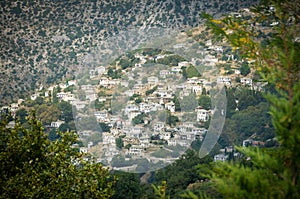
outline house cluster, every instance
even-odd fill
[[[218,162],[219,161],[224,162],[230,160],[231,160],[240,156],[241,155],[240,153],[235,151],[233,146],[227,146],[227,147],[220,149],[220,153],[215,155],[214,156],[214,162]],[[243,140],[242,145],[244,147],[263,147],[265,146],[265,142],[260,141],[251,139],[245,139],[247,140]]]
[[[234,147],[232,146],[227,146],[227,147],[220,149],[220,153],[215,155],[214,156],[214,162],[224,162],[237,157],[241,154],[240,153],[235,151]]]
[[[208,40],[205,42],[205,46],[203,50],[199,51],[199,55],[200,54],[205,58],[201,59],[197,59],[198,62],[208,67],[211,66],[213,67],[217,65],[215,64],[222,63],[228,63],[232,62],[235,63],[239,63],[238,59],[237,58],[234,54],[230,53],[225,53],[224,48],[224,46],[213,44],[212,40]],[[262,91],[266,83],[264,82],[253,82],[252,78],[248,77],[242,77],[240,78],[240,82],[236,82],[236,84],[233,84],[234,82],[233,81],[236,77],[240,77],[241,71],[237,68],[233,68],[233,72],[234,71],[232,75],[221,76],[217,77],[216,83],[221,84],[228,86],[234,86],[237,84],[240,84],[249,87],[250,89]],[[227,59],[226,61],[222,61],[218,59],[221,55],[228,58]],[[245,61],[249,64],[253,64],[253,60],[242,60],[242,62]],[[236,17],[241,17],[241,13],[231,13]],[[246,9],[245,13],[249,15],[249,13]]]
[[[252,139],[246,139],[248,140],[243,140],[242,145],[244,147],[252,146],[257,147],[262,147],[266,144],[265,143],[261,141],[257,141]]]
[[[24,102],[24,100],[22,99],[17,99],[19,100],[15,103],[12,103],[8,106],[2,106],[0,109],[0,113],[6,113],[10,112],[12,115],[13,116],[15,115],[17,110],[21,107],[22,102]]]
[[[102,134],[102,140],[103,138],[102,147],[103,152],[99,161],[106,161],[110,162],[114,156],[123,153],[124,155],[128,155],[134,158],[138,158],[140,157],[147,158],[151,162],[156,162],[160,161],[155,157],[151,155],[151,151],[159,150],[158,149],[163,146],[157,143],[162,142],[169,146],[177,146],[179,145],[186,148],[190,146],[191,142],[197,139],[201,141],[206,134],[207,130],[203,128],[198,128],[194,126],[194,123],[189,122],[183,123],[176,127],[169,127],[163,122],[155,122],[149,127],[145,127],[141,125],[135,126],[127,126],[125,125],[120,128],[115,128],[110,131],[112,132],[106,132]],[[122,142],[126,149],[121,152],[116,143],[116,138],[119,138],[121,136],[123,137]],[[168,161],[174,157],[165,157],[164,161]],[[127,148],[126,146],[131,146]]]

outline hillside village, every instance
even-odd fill
[[[115,169],[123,169],[139,171],[158,168],[175,160],[195,141],[201,142],[208,131],[209,123],[215,113],[225,117],[226,110],[211,106],[211,93],[221,87],[246,87],[252,90],[263,90],[265,83],[253,78],[256,72],[250,70],[251,61],[238,59],[237,55],[233,54],[229,47],[219,42],[204,38],[200,46],[196,48],[197,55],[189,60],[171,52],[159,49],[138,49],[123,55],[110,64],[89,69],[75,78],[47,88],[42,86],[26,100],[19,99],[17,103],[13,103],[8,106],[2,106],[1,111],[8,110],[15,114],[20,108],[24,108],[25,101],[35,101],[42,97],[44,101],[52,102],[56,101],[60,102],[65,101],[73,106],[73,117],[77,132],[83,144],[79,145],[81,152],[89,152],[95,155],[99,161]],[[191,37],[208,34],[203,27],[199,27],[191,32],[183,33]],[[224,152],[232,152],[233,148],[229,146],[220,153],[215,156],[215,160],[225,161],[228,157]],[[49,123],[46,127],[55,129],[66,123],[62,119]],[[188,43],[179,42],[173,45],[174,49],[187,47]],[[243,145],[252,144],[252,140],[244,140]]]

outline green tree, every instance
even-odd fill
[[[145,115],[146,114],[142,113],[138,115],[132,119],[132,122],[134,125],[139,124],[143,124],[144,122]]]
[[[199,106],[203,107],[204,109],[209,110],[211,109],[211,100],[209,96],[205,95],[201,95],[198,101]]]
[[[157,199],[170,199],[170,196],[166,196],[167,183],[166,181],[162,181],[162,184],[158,186],[152,185],[155,194]]]
[[[123,137],[119,137],[115,139],[116,145],[119,149],[122,149],[124,145],[122,138]]]
[[[108,170],[104,169],[101,164],[93,163],[92,159],[87,162],[83,160],[84,155],[78,152],[78,150],[72,147],[73,143],[77,142],[77,138],[75,134],[71,132],[60,134],[60,139],[51,142],[43,131],[42,124],[33,116],[28,119],[29,126],[27,130],[18,123],[14,128],[6,128],[7,120],[2,120],[0,124],[0,185],[0,198],[93,198],[110,198],[113,194],[113,187],[114,181],[110,176]]]
[[[26,122],[26,118],[28,115],[28,113],[26,109],[24,108],[22,108],[16,111],[16,118],[18,118],[21,124],[25,123]]]
[[[154,86],[154,87],[146,91],[146,93],[145,93],[147,96],[153,93],[155,93],[153,92],[157,90],[157,86]]]
[[[138,198],[142,198],[142,188],[140,184],[140,180],[138,174],[133,173],[128,173],[119,171],[114,173],[114,175],[116,175],[118,179],[118,180],[115,186],[115,193],[112,198],[115,199]]]
[[[238,104],[237,107],[239,110],[243,110],[250,106],[253,106],[258,104],[261,102],[262,102],[266,101],[261,92],[250,90],[247,88],[242,88],[236,92],[236,96],[238,100]]]
[[[121,70],[120,69],[118,70],[114,69],[110,67],[109,66],[107,73],[108,77],[111,77],[113,79],[117,79],[121,77]]]
[[[97,99],[91,104],[93,104],[95,109],[97,110],[101,110],[101,107],[102,109],[105,105],[105,102],[101,102]]]
[[[63,132],[67,132],[71,130],[69,125],[66,123],[64,123],[59,126],[59,131]]]
[[[171,126],[177,125],[176,124],[178,121],[179,123],[179,118],[176,116],[170,114],[172,113],[168,113],[168,115],[166,119],[166,123]]]
[[[50,122],[54,122],[58,120],[60,115],[60,111],[56,106],[52,105],[49,106],[45,104],[39,105],[36,111],[37,118],[39,118],[44,125],[48,125],[52,123]]]
[[[73,111],[76,111],[69,102],[62,101],[58,104],[58,108],[61,112],[60,117],[60,119],[66,122],[67,123],[73,120],[74,120],[73,115]]]
[[[110,132],[110,128],[112,128],[107,124],[103,122],[100,122],[99,124],[102,131],[103,132]]]
[[[165,191],[165,195],[169,195],[171,199],[172,198],[181,198],[180,195],[185,191],[189,184],[195,183],[198,181],[203,180],[206,178],[198,173],[200,172],[203,173],[202,171],[210,168],[209,162],[211,162],[211,157],[208,156],[202,159],[200,159],[199,155],[194,150],[188,149],[185,154],[180,157],[181,158],[175,161],[175,162],[160,170],[155,173],[155,177],[157,184],[163,181],[167,181],[167,188]]]
[[[235,93],[234,95],[235,91],[234,90],[230,88],[226,88],[226,96],[227,100],[226,113],[226,117],[229,118],[233,115],[237,107],[237,104],[235,98]]]
[[[224,35],[227,40],[234,48],[238,48],[244,58],[255,60],[255,67],[260,73],[263,79],[276,88],[277,94],[267,93],[267,99],[270,104],[270,113],[272,117],[272,122],[275,128],[276,136],[280,146],[272,149],[248,148],[238,148],[245,158],[241,162],[217,164],[211,176],[211,180],[214,182],[217,189],[225,198],[300,198],[300,144],[300,128],[300,116],[299,112],[300,102],[300,60],[299,56],[300,51],[299,34],[300,19],[299,10],[300,1],[282,0],[264,0],[262,4],[253,9],[255,15],[247,21],[226,17],[220,20],[216,20],[209,17],[207,18],[216,34]],[[277,21],[279,26],[265,27],[270,34],[266,35],[262,38],[257,37],[258,27],[250,28],[249,24],[255,21],[266,22]]]
[[[44,98],[43,98],[39,96],[35,99],[35,104],[40,105],[42,105],[44,102]]]
[[[252,135],[256,135],[256,137],[260,137],[260,135],[262,139],[267,136],[267,139],[274,137],[274,133],[269,136],[266,135],[269,134],[269,129],[273,131],[275,130],[272,127],[270,116],[268,112],[269,106],[270,105],[265,102],[261,102],[261,103],[255,106],[250,106],[246,109],[238,112],[231,117],[232,120],[236,122],[236,132],[239,132],[239,137],[242,139],[246,139]],[[265,141],[266,139],[262,140]]]
[[[246,76],[251,72],[251,70],[247,62],[244,61],[244,63],[243,61],[239,69],[241,74],[241,75]]]
[[[140,104],[143,100],[141,96],[138,96],[135,100],[136,105],[137,104]]]
[[[132,64],[130,60],[126,59],[120,59],[120,62],[119,63],[122,69],[125,69],[131,66]]]
[[[180,102],[176,94],[173,99],[173,101],[175,105],[175,111],[178,112],[176,111],[181,111]]]

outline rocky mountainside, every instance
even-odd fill
[[[33,0],[15,1],[5,0],[0,2],[0,44],[1,48],[0,59],[0,104],[4,105],[23,97],[43,85],[51,84],[64,78],[72,78],[79,66],[86,67],[82,60],[95,51],[95,49],[105,49],[108,41],[113,36],[130,29],[135,29],[142,30],[145,34],[150,27],[165,28],[180,31],[187,30],[201,24],[200,13],[205,12],[218,16],[230,11],[236,11],[241,8],[248,7],[259,1],[257,0],[253,1],[245,0],[234,1],[206,0],[192,0],[188,1],[172,0],[155,0],[151,1],[145,0],[85,0],[81,1],[69,0],[60,0],[56,1],[44,0],[31,1]],[[129,45],[131,41],[125,40],[121,42],[123,46]]]

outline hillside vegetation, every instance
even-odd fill
[[[159,27],[180,30],[186,29],[199,25],[201,21],[199,14],[204,11],[210,13],[215,16],[219,16],[223,13],[229,11],[235,11],[242,7],[246,7],[258,1],[240,1],[237,3],[233,1],[210,1],[206,0],[198,1],[180,1],[176,0],[162,1],[157,0],[153,1],[139,0],[135,1],[129,0],[118,1],[102,0],[76,1],[72,0],[50,1],[13,1],[3,0],[0,5],[1,26],[0,35],[1,50],[0,57],[0,85],[0,104],[7,104],[19,98],[25,97],[30,92],[42,85],[47,85],[52,84],[63,78],[71,78],[78,67],[83,65],[82,61],[84,56],[93,52],[96,47],[106,49],[106,38],[119,33],[120,31],[134,28],[146,30],[150,27]],[[124,41],[125,45],[132,41]]]

